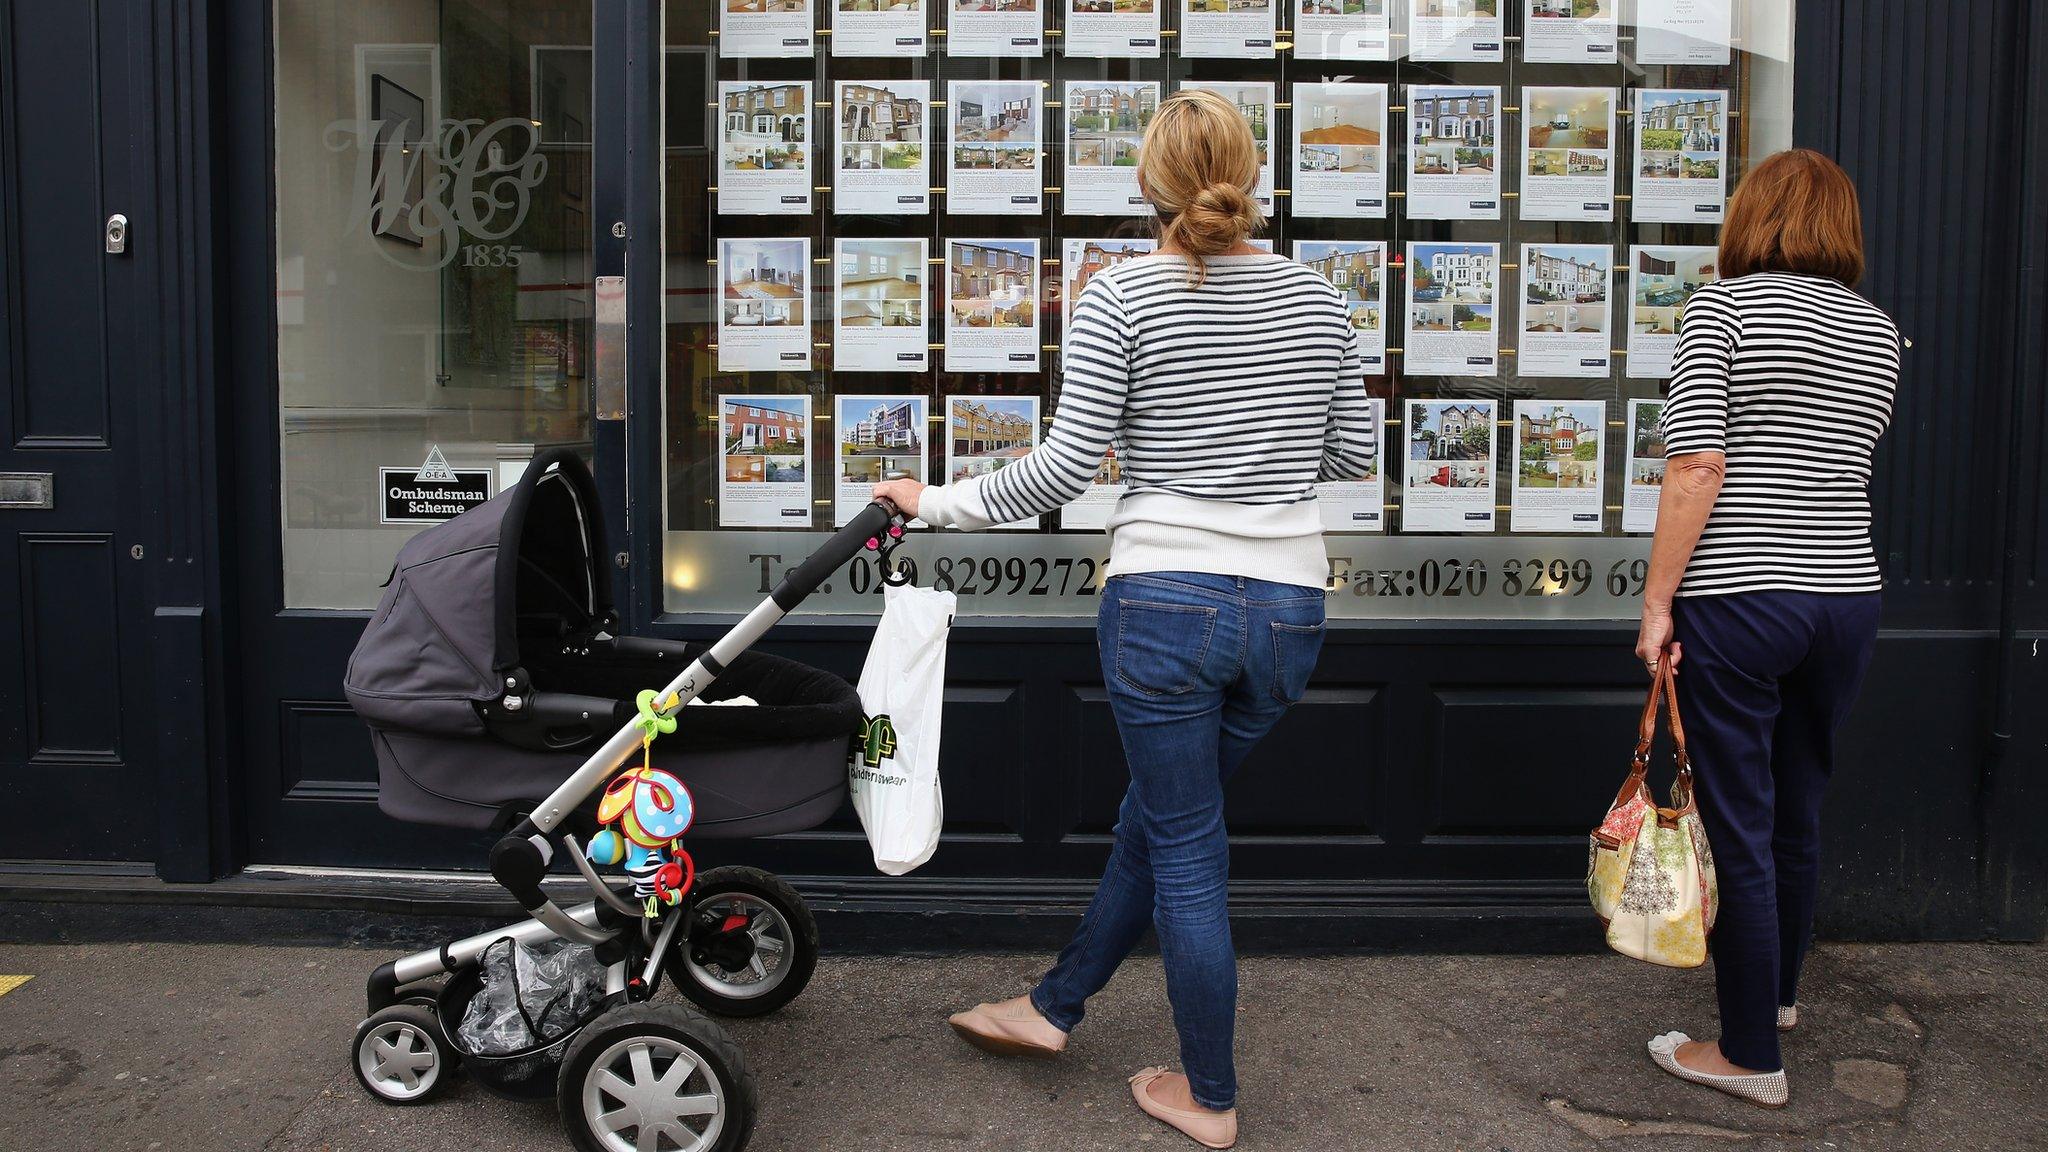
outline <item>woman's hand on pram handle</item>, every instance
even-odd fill
[[[914,479],[903,478],[882,481],[873,487],[871,495],[874,499],[888,501],[907,519],[915,518],[918,514],[921,495],[926,485]]]

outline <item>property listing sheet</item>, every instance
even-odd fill
[[[1569,401],[1519,399],[1514,402],[1515,469],[1511,501],[1511,530],[1516,532],[1597,533],[1602,529],[1604,508],[1603,461],[1606,404],[1602,401]]]
[[[1090,278],[1095,274],[1122,263],[1148,255],[1157,250],[1157,240],[1147,238],[1083,239],[1068,237],[1063,242],[1061,266],[1065,315],[1069,316]]]
[[[1384,241],[1296,241],[1294,258],[1317,272],[1343,295],[1366,375],[1383,375],[1386,370],[1386,331],[1384,311],[1388,249]]]
[[[1123,480],[1117,445],[1113,443],[1087,489],[1061,509],[1060,526],[1062,530],[1097,531],[1105,529],[1127,487]]]
[[[944,350],[946,372],[1039,372],[1040,346],[1038,319],[1038,243],[1037,239],[987,238],[946,240],[947,280]]]
[[[831,50],[833,57],[921,57],[927,52],[927,21],[930,17],[926,0],[833,0]],[[945,0],[929,0],[939,4]]]
[[[837,214],[922,215],[929,212],[929,166],[927,137],[930,88],[927,80],[840,81],[835,82],[833,159],[836,170],[833,200]]]
[[[716,0],[720,5],[719,55],[728,58],[808,57],[814,52],[814,0]]]
[[[1040,440],[1039,399],[1033,396],[954,395],[946,397],[946,472],[940,482],[949,484],[992,473],[1027,455]],[[1039,519],[1035,518],[993,526],[998,529],[1036,528]]]
[[[1151,213],[1150,205],[1140,191],[1136,176],[1139,144],[1160,103],[1160,85],[1149,81],[1067,81],[1061,103],[1066,127],[1065,173],[1062,182],[1063,207],[1068,214],[1144,216]]]
[[[843,526],[870,504],[873,485],[885,479],[907,478],[930,483],[927,473],[928,444],[927,397],[920,395],[843,394],[833,397],[834,526]]]
[[[1721,223],[1725,210],[1726,192],[1728,91],[1724,90],[1683,90],[1645,89],[1637,91],[1634,133],[1636,164],[1631,215],[1636,222]]]
[[[1517,359],[1517,375],[1524,377],[1606,378],[1611,370],[1611,327],[1612,249],[1605,245],[1545,244],[1524,244],[1521,248],[1521,323]]]
[[[1186,58],[1270,59],[1274,57],[1277,25],[1275,7],[1278,0],[1180,0],[1179,55]]]
[[[1300,59],[1386,61],[1394,58],[1391,7],[1397,0],[1294,0],[1293,42],[1295,56]]]
[[[1500,219],[1501,209],[1498,145],[1501,120],[1501,89],[1497,87],[1412,85],[1407,94],[1409,133],[1406,210],[1411,218],[1433,220]]]
[[[949,57],[1039,57],[1043,51],[1043,0],[944,0],[949,4],[946,52]]]
[[[808,371],[812,367],[810,324],[810,244],[807,238],[735,239],[719,240],[718,272],[720,287],[720,306],[717,321],[719,371]]]
[[[1525,0],[1521,58],[1529,63],[1578,63],[1611,64],[1618,59],[1617,8],[1620,0]]]
[[[954,81],[947,90],[947,212],[954,214],[1036,215],[1043,203],[1042,89],[1038,80],[1017,81]]]
[[[811,83],[805,81],[720,82],[721,125],[718,212],[731,215],[810,215],[813,183],[810,162]]]
[[[1270,215],[1273,210],[1272,126],[1275,122],[1275,85],[1270,82],[1189,81],[1182,87],[1215,91],[1234,104],[1250,126],[1259,154],[1259,172],[1256,195],[1259,205]]]
[[[1404,480],[1402,530],[1406,532],[1491,532],[1495,526],[1494,438],[1496,402],[1492,400],[1410,400],[1406,401],[1404,432],[1408,450],[1403,464]]]
[[[1497,306],[1499,244],[1490,242],[1409,242],[1406,249],[1407,307],[1404,338],[1404,366],[1406,373],[1422,375],[1491,376],[1498,369]]]
[[[928,291],[928,242],[922,238],[841,239],[835,245],[833,368],[838,372],[881,372],[924,373],[930,368],[927,315]]]
[[[1161,27],[1159,7],[1166,0],[1064,0],[1066,13],[1062,41],[1063,55],[1076,58],[1158,58],[1161,53]]]
[[[1613,138],[1617,90],[1607,87],[1525,87],[1522,91],[1522,122],[1525,127],[1525,150],[1519,211],[1522,219],[1608,222],[1614,218]]]
[[[1386,215],[1386,142],[1388,87],[1384,83],[1295,84],[1292,95],[1293,177],[1290,211],[1296,217],[1381,218]]]
[[[1408,48],[1410,57],[1416,61],[1439,62],[1479,61],[1496,62],[1504,60],[1504,29],[1499,0],[1409,0]]]
[[[1655,532],[1659,502],[1666,469],[1666,449],[1661,429],[1663,399],[1631,399],[1629,403],[1627,427],[1629,454],[1624,494],[1622,528],[1626,532]]]
[[[1684,306],[1694,292],[1716,278],[1717,250],[1711,246],[1637,245],[1630,248],[1629,273],[1631,317],[1626,348],[1626,373],[1630,378],[1659,379],[1670,376]]]
[[[1319,510],[1326,532],[1378,532],[1384,530],[1385,400],[1376,397],[1369,400],[1376,450],[1368,474],[1358,479],[1319,483],[1315,488]]]
[[[715,431],[721,469],[718,484],[718,523],[720,527],[810,527],[812,513],[808,445],[811,422],[810,396],[739,394],[718,396],[719,422]]]
[[[1693,65],[1725,65],[1731,62],[1734,0],[1637,0],[1635,56],[1640,64]]]

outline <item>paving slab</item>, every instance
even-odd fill
[[[1772,1113],[1667,1078],[1648,1064],[1641,1042],[1666,1028],[1711,1031],[1711,973],[1666,971],[1611,956],[1257,956],[1244,960],[1238,1049],[1246,1152],[1384,1149],[1408,1152],[1585,1152],[1589,1150],[1820,1149],[1952,1152],[2048,1148],[2048,950],[2035,945],[1823,945],[1810,966],[1800,1028],[1787,1042],[1793,1104]],[[380,1152],[567,1149],[552,1105],[505,1102],[465,1080],[425,1107],[386,1108],[362,1094],[344,1062],[367,971],[388,955],[375,949],[152,945],[0,946],[0,973],[35,977],[0,998],[0,1150],[71,1146],[95,1149]],[[1046,961],[1042,956],[824,957],[810,990],[777,1016],[728,1024],[761,1084],[762,1110],[753,1149],[882,1152],[967,1149],[1080,1152],[1194,1148],[1132,1107],[1123,1078],[1143,1064],[1173,1062],[1176,1052],[1157,957],[1136,957],[1096,1002],[1063,1058],[1044,1062],[995,1059],[960,1044],[942,1024],[950,1010],[1025,989]]]

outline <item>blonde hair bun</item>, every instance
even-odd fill
[[[1228,251],[1245,241],[1263,222],[1255,199],[1243,189],[1228,183],[1212,183],[1199,191],[1168,227],[1181,247],[1198,256],[1208,256]]]

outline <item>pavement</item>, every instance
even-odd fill
[[[1670,1027],[1712,1033],[1712,976],[1668,971],[1611,956],[1252,956],[1243,961],[1239,1051],[1244,1152],[1363,1150],[1506,1152],[1765,1149],[2015,1150],[2048,1148],[2048,949],[2038,945],[1822,945],[1809,964],[1800,1028],[1786,1044],[1793,1102],[1771,1113],[1663,1076],[1644,1057],[1643,1040]],[[0,995],[0,1149],[364,1152],[569,1148],[552,1105],[508,1103],[465,1081],[423,1108],[382,1107],[360,1091],[344,1061],[368,971],[391,954],[373,949],[153,944],[0,945],[0,975],[33,977]],[[997,1060],[960,1044],[942,1024],[948,1011],[1027,988],[1045,956],[825,956],[808,991],[775,1017],[729,1024],[759,1081],[762,1105],[752,1149],[867,1152],[975,1149],[1080,1152],[1195,1148],[1134,1109],[1123,1080],[1141,1065],[1173,1061],[1175,1048],[1157,957],[1136,957],[1096,1002],[1065,1056],[1050,1062]]]

